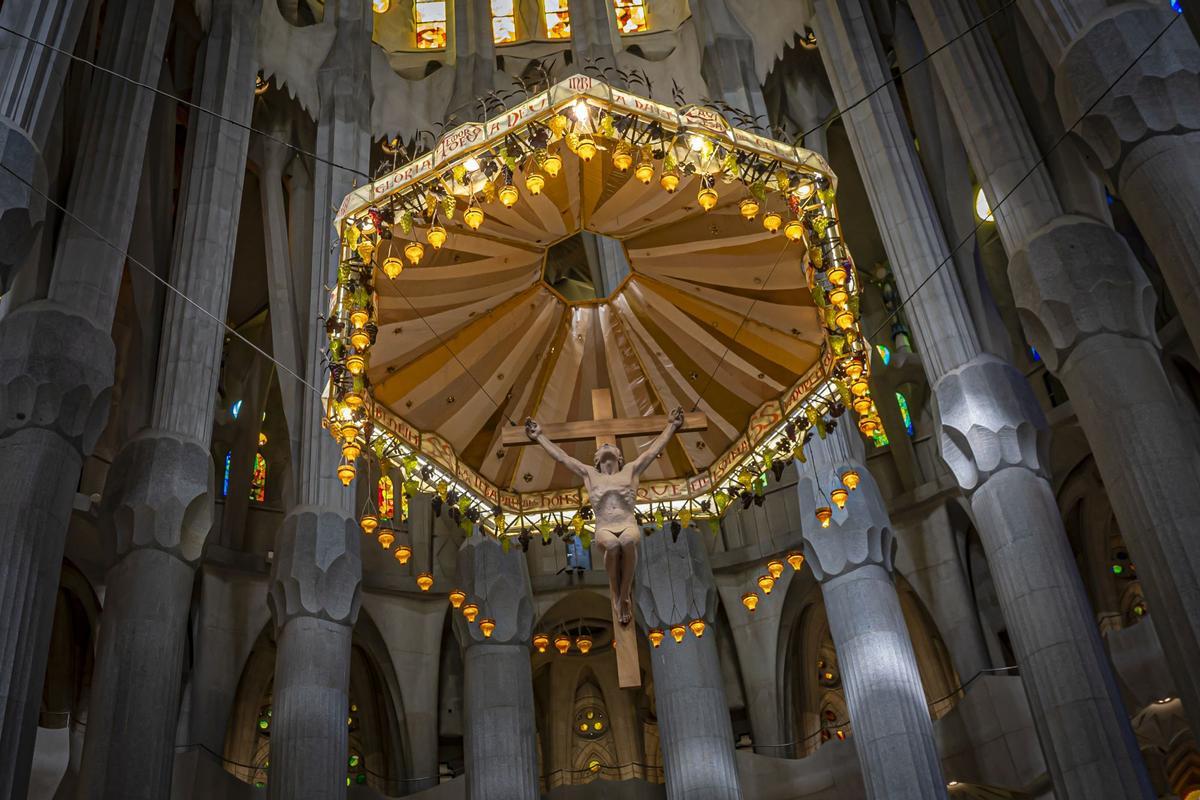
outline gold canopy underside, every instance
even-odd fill
[[[644,477],[648,480],[688,477],[709,466],[747,429],[752,413],[766,401],[780,398],[819,360],[824,333],[804,275],[805,249],[739,215],[739,202],[747,196],[741,184],[717,184],[721,201],[707,214],[697,204],[698,179],[684,180],[675,194],[666,193],[655,180],[648,185],[614,169],[606,150],[586,164],[563,148],[563,171],[536,197],[524,188],[525,174],[518,170],[513,178],[522,195],[512,209],[495,202],[484,205],[488,218],[478,232],[462,224],[462,201],[441,251],[428,247],[419,265],[407,267],[393,283],[381,276],[377,283],[379,332],[369,371],[374,399],[420,430],[436,432],[453,446],[461,460],[494,484],[520,492],[574,487],[579,481],[538,448],[502,448],[499,427],[532,416],[545,423],[591,419],[591,389],[610,388],[617,417],[665,414],[672,408],[698,406],[711,420],[707,431],[679,435]],[[623,244],[633,272],[609,299],[570,304],[541,280],[547,247],[582,230],[614,238]],[[590,464],[594,449],[588,442],[564,446],[571,455]],[[633,459],[650,438],[622,439],[626,460]],[[378,257],[400,256],[405,240],[382,241]],[[425,243],[425,230],[417,229],[411,237]]]

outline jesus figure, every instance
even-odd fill
[[[592,468],[570,456],[542,433],[541,426],[531,418],[526,420],[526,434],[548,452],[551,457],[582,478],[595,513],[596,541],[604,553],[605,568],[609,577],[614,620],[625,626],[632,620],[631,597],[640,531],[635,518],[636,491],[639,477],[669,442],[672,436],[684,423],[683,409],[677,408],[671,412],[667,426],[648,448],[631,463],[626,466],[620,449],[612,444],[603,444],[596,451]]]

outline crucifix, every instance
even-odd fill
[[[667,445],[674,434],[681,431],[698,431],[708,428],[704,413],[685,413],[678,407],[668,415],[620,419],[614,418],[610,389],[593,389],[592,394],[593,420],[542,425],[529,418],[524,428],[508,427],[502,431],[502,444],[510,447],[537,443],[555,460],[583,479],[589,500],[595,512],[596,541],[604,554],[605,569],[608,574],[612,599],[614,642],[617,653],[619,685],[623,688],[640,687],[640,674],[632,615],[631,592],[641,531],[635,516],[636,493],[639,477]],[[618,437],[651,435],[659,434],[646,450],[627,466],[617,443]],[[596,449],[593,465],[589,466],[571,457],[559,446],[559,442],[583,441],[594,438]]]

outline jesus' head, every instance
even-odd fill
[[[597,470],[606,474],[614,474],[620,471],[624,465],[624,458],[619,448],[612,444],[604,444],[596,450],[594,458],[594,465]]]

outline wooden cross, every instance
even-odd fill
[[[541,428],[544,436],[557,443],[574,442],[594,439],[596,449],[607,444],[616,445],[618,438],[633,436],[657,436],[667,427],[668,419],[666,415],[619,419],[614,417],[611,393],[609,389],[592,389],[592,420],[542,424]],[[621,625],[616,618],[613,622],[614,646],[617,658],[619,687],[624,688],[635,688],[641,685],[637,643],[633,623]],[[502,430],[502,442],[505,447],[524,446],[534,444],[527,436],[523,427],[509,426]],[[684,415],[684,424],[677,432],[701,431],[707,429],[707,417],[702,413],[689,413]]]

